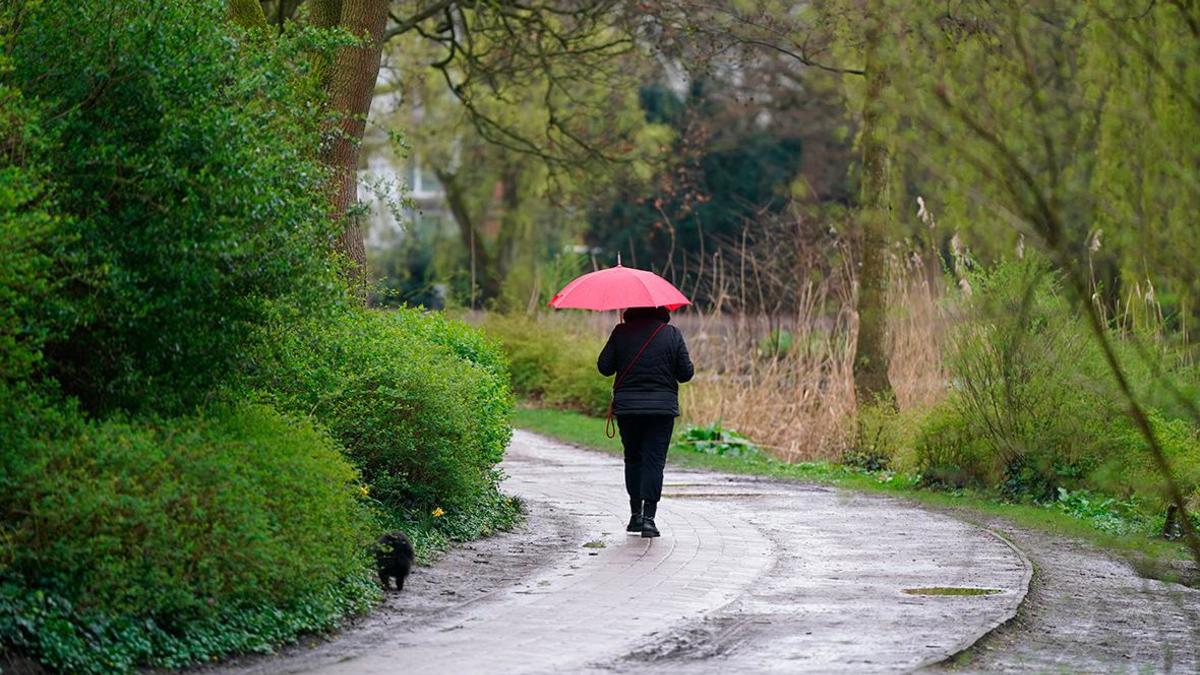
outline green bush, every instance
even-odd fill
[[[138,666],[178,667],[237,651],[262,650],[305,631],[330,629],[346,614],[363,611],[379,593],[370,581],[367,539],[377,527],[359,498],[359,479],[327,434],[263,406],[245,406],[157,422],[87,421],[74,412],[5,397],[0,414],[5,429],[0,486],[0,642],[20,648],[52,668],[76,672],[126,671]]]
[[[511,433],[512,399],[508,389],[507,372],[497,348],[473,330],[432,314],[407,309],[390,311],[351,310],[334,321],[320,321],[274,335],[254,364],[254,382],[280,409],[313,417],[337,438],[370,485],[371,495],[392,512],[427,512],[441,507],[448,523],[495,499],[498,475],[494,467],[501,459]]]
[[[44,198],[44,187],[31,173],[10,167],[6,170],[0,169],[0,259],[6,261],[0,267],[0,378],[11,382],[28,378],[38,370],[42,359],[42,347],[58,323],[55,310],[61,306],[55,294],[61,282],[53,273],[53,259],[47,248],[61,246],[60,229],[61,223],[39,206],[38,201]]]
[[[490,314],[483,323],[484,331],[499,340],[510,363],[513,391],[521,396],[553,406],[576,410],[591,415],[605,415],[611,399],[612,380],[598,375],[595,362],[603,346],[603,340],[572,333],[523,315],[506,315]]]
[[[919,409],[900,411],[892,397],[859,406],[856,413],[854,442],[844,452],[841,460],[843,464],[871,471],[886,470],[915,471],[916,466],[913,448],[928,411]]]
[[[36,107],[25,100],[20,89],[0,80],[0,157],[0,260],[5,261],[0,267],[0,381],[15,382],[34,376],[42,361],[42,346],[58,327],[67,323],[69,306],[58,297],[68,271],[56,267],[55,261],[68,259],[68,239],[64,234],[64,223],[53,211],[45,167],[38,164],[36,158],[44,148]],[[0,10],[0,46],[7,44],[12,20],[7,11]],[[6,54],[0,54],[0,77],[12,65]]]
[[[914,439],[915,467],[925,483],[955,487],[996,488],[1010,497],[1025,497],[1062,506],[1064,495],[1086,495],[1092,490],[1107,496],[1080,497],[1070,502],[1070,509],[1085,510],[1135,502],[1152,511],[1165,509],[1164,480],[1154,463],[1147,444],[1128,416],[1122,395],[1117,391],[1093,336],[1060,290],[1057,279],[1044,263],[1034,259],[1004,263],[971,276],[972,294],[964,299],[966,315],[951,334],[947,365],[952,378],[950,394],[924,419]],[[1171,418],[1150,408],[1151,424],[1185,493],[1197,494],[1200,488],[1200,434],[1190,420]],[[1109,336],[1119,351],[1128,352],[1126,372],[1136,390],[1153,403],[1156,376],[1118,333]]]
[[[270,320],[278,302],[312,308],[339,294],[328,246],[335,233],[325,205],[326,172],[318,160],[321,123],[311,49],[321,46],[319,36],[304,33],[265,42],[239,39],[227,18],[224,0],[48,0],[22,4],[20,21],[6,37],[11,66],[0,73],[0,84],[19,90],[39,114],[38,142],[26,160],[44,168],[45,191],[0,189],[0,198],[10,203],[49,202],[71,244],[71,257],[54,262],[74,269],[60,296],[74,311],[49,338],[45,352],[50,372],[90,411],[104,413],[115,410],[185,412],[229,381],[248,352],[257,327]],[[40,236],[45,219],[25,225],[25,237]]]
[[[917,466],[927,481],[1001,488],[1006,494],[1053,501],[1058,487],[1074,489],[1101,460],[1119,450],[1111,435],[1112,423],[1122,412],[1104,372],[1102,359],[1085,325],[1059,289],[1057,279],[1044,263],[1031,259],[1005,263],[971,276],[972,294],[963,298],[966,315],[952,333],[946,362],[951,376],[951,393],[916,441]]]
[[[1088,476],[1089,483],[1112,495],[1122,498],[1138,498],[1152,510],[1158,512],[1164,511],[1169,500],[1162,475],[1154,462],[1147,442],[1139,429],[1128,418],[1120,418],[1114,422],[1112,429],[1113,443],[1122,450],[1110,455]],[[1179,419],[1167,419],[1159,413],[1153,411],[1150,416],[1151,427],[1171,466],[1173,474],[1185,496],[1191,496],[1194,501],[1200,501],[1200,459],[1200,431],[1186,421]]]
[[[305,631],[326,630],[379,597],[366,548],[382,527],[404,526],[425,549],[512,523],[519,510],[497,490],[497,464],[509,437],[512,404],[504,355],[479,333],[438,316],[353,310],[330,245],[338,226],[327,217],[328,173],[319,160],[324,116],[316,72],[330,49],[348,38],[295,27],[267,42],[241,33],[227,20],[225,0],[44,0],[0,5],[0,299],[0,653],[15,650],[59,671],[124,672],[141,666],[174,668],[240,651],[264,651]]]
[[[953,395],[927,414],[914,441],[916,468],[923,484],[949,488],[974,487],[993,487],[1002,483],[1004,471],[1003,463],[981,431],[965,418]]]

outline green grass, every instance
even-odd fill
[[[1087,541],[1115,553],[1132,559],[1148,572],[1153,573],[1158,567],[1152,562],[1187,559],[1187,550],[1182,544],[1156,538],[1148,531],[1118,535],[1101,529],[1094,524],[1095,520],[1081,518],[1053,506],[1005,501],[992,493],[969,490],[944,491],[920,487],[915,476],[887,471],[872,472],[829,462],[786,463],[764,456],[740,457],[713,455],[689,450],[674,444],[667,457],[669,466],[701,469],[819,483],[857,490],[892,494],[937,508],[954,510],[957,516],[969,521],[995,516],[1005,518],[1019,525]],[[522,406],[517,409],[514,419],[515,426],[584,447],[616,454],[622,454],[620,439],[608,439],[604,432],[605,420],[563,410]]]
[[[849,479],[861,472],[827,462],[807,462],[790,464],[771,459],[765,456],[743,457],[710,454],[687,450],[674,444],[668,456],[668,464],[686,468],[696,468],[735,473],[798,479],[823,482]],[[535,432],[584,447],[619,455],[623,452],[619,437],[610,439],[604,434],[605,419],[591,417],[567,410],[521,406],[515,411],[514,426]]]

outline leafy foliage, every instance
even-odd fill
[[[706,426],[689,426],[679,435],[675,442],[678,447],[687,450],[709,454],[734,457],[756,457],[762,454],[760,449],[744,436],[733,430],[724,428],[719,421]]]
[[[6,78],[0,81],[0,98],[5,102],[0,111],[0,200],[0,258],[6,262],[0,267],[0,381],[17,382],[33,375],[41,364],[43,344],[67,318],[71,308],[55,295],[64,282],[63,271],[55,268],[55,261],[69,259],[65,249],[70,240],[64,234],[62,220],[52,210],[44,167],[36,162],[36,157],[43,148],[37,108],[25,100],[20,89],[8,84]],[[7,12],[0,12],[0,34],[7,33],[11,19]],[[11,59],[0,55],[0,76],[11,70]]]
[[[908,410],[901,413],[892,397],[888,397],[858,407],[856,411],[855,439],[853,444],[843,452],[842,464],[872,471],[885,470],[898,467],[912,467],[912,448],[918,434],[927,421],[923,410]]]
[[[768,213],[776,213],[786,204],[789,187],[801,165],[802,145],[797,131],[773,128],[765,130],[742,119],[729,119],[729,109],[744,105],[721,100],[721,82],[697,79],[682,100],[660,84],[643,88],[641,102],[648,120],[669,123],[676,133],[670,148],[670,161],[661,167],[652,181],[626,180],[618,183],[613,195],[594,205],[589,217],[588,239],[610,251],[624,251],[633,261],[656,267],[671,265],[681,268],[686,256],[719,249],[723,241],[737,241],[745,223]]]
[[[116,2],[48,0],[30,4],[10,42],[11,71],[6,75],[42,113],[35,161],[54,170],[45,174],[63,232],[72,243],[75,278],[62,294],[74,309],[72,320],[52,335],[46,348],[49,369],[88,410],[187,410],[235,373],[259,326],[267,322],[277,301],[309,307],[328,301],[336,283],[327,249],[332,232],[324,207],[325,174],[315,156],[320,141],[314,79],[302,54],[317,41],[311,34],[285,39],[277,50],[235,38],[220,0],[195,2],[134,0]],[[6,198],[29,201],[36,192]]]
[[[1119,535],[1128,534],[1135,531],[1148,529],[1143,523],[1146,519],[1144,511],[1135,500],[1118,500],[1114,498],[1100,496],[1085,490],[1070,491],[1060,487],[1057,491],[1057,500],[1054,504],[1060,510],[1080,520],[1086,521],[1099,530]]]
[[[4,450],[0,457],[0,511],[5,526],[0,548],[0,641],[23,648],[51,667],[78,672],[109,672],[144,665],[175,667],[237,651],[264,650],[303,631],[330,629],[347,613],[362,611],[378,594],[368,581],[367,541],[375,527],[367,509],[358,500],[358,477],[326,433],[260,405],[218,409],[196,416],[154,421],[87,421],[76,413],[6,397],[3,403]]]
[[[470,328],[412,309],[388,311],[349,310],[332,322],[315,322],[273,336],[254,361],[253,380],[265,397],[284,410],[313,417],[338,439],[369,485],[371,496],[390,510],[428,512],[440,507],[452,517],[494,497],[498,475],[495,470],[509,439],[512,403],[504,362],[496,347]]]
[[[537,319],[519,315],[503,315],[489,314],[483,325],[484,330],[499,341],[510,362],[513,391],[520,396],[540,401],[548,405],[572,409],[592,415],[604,415],[611,399],[611,381],[600,376],[596,369],[596,360],[604,344],[598,338],[574,333],[540,323]]]
[[[343,37],[297,28],[268,43],[238,32],[228,23],[223,0],[41,1],[0,6],[0,328],[0,645],[64,672],[124,672],[143,667],[177,668],[242,651],[266,651],[307,631],[328,630],[378,599],[367,546],[383,526],[409,528],[428,549],[513,523],[519,508],[496,490],[497,464],[510,433],[506,362],[496,348],[476,332],[439,317],[354,311],[329,246],[335,230],[327,215],[326,174],[318,160],[324,118],[314,71]],[[378,482],[367,485],[349,459],[361,460]],[[250,386],[269,383],[256,404],[245,403]],[[424,508],[444,496],[445,511]]]
[[[1113,443],[1125,451],[1107,457],[1088,477],[1089,483],[1105,493],[1124,499],[1135,498],[1155,512],[1163,512],[1167,505],[1167,497],[1161,475],[1149,460],[1149,450],[1143,435],[1129,422],[1120,418],[1113,426]],[[1151,414],[1151,425],[1172,467],[1174,477],[1185,495],[1189,496],[1189,506],[1193,511],[1200,506],[1200,432],[1185,419],[1172,419],[1154,410]]]
[[[894,30],[897,42],[885,51],[886,65],[896,85],[887,91],[897,143],[911,163],[918,191],[937,195],[945,220],[969,233],[973,245],[992,259],[1011,250],[1020,235],[1055,252],[1058,264],[1089,268],[1100,279],[1100,297],[1110,308],[1138,284],[1143,292],[1149,277],[1169,315],[1187,310],[1198,289],[1193,264],[1200,246],[1192,216],[1200,205],[1196,178],[1200,148],[1177,140],[1200,135],[1200,120],[1195,106],[1200,70],[1193,55],[1197,8],[1119,0],[1092,3],[1016,0],[999,3],[969,3],[953,10],[890,0],[880,3],[889,21],[902,19],[914,30]],[[1104,233],[1095,251],[1084,247],[1096,232]],[[1042,205],[1053,211],[1053,234]]]
[[[927,484],[998,488],[1009,496],[1056,502],[1064,490],[1094,489],[1122,500],[1137,496],[1144,509],[1165,509],[1162,477],[1153,466],[1146,441],[1123,412],[1119,396],[1103,368],[1103,360],[1078,317],[1058,289],[1056,279],[1043,262],[1029,259],[1005,263],[970,275],[971,296],[963,298],[967,315],[952,333],[947,362],[954,384],[947,398],[928,413],[915,437],[915,466]],[[1190,422],[1154,411],[1150,421],[1186,493],[1200,486],[1200,437]],[[1139,389],[1151,389],[1156,378],[1149,368],[1129,371]]]
[[[1111,385],[1098,370],[1101,361],[1086,329],[1058,290],[1056,281],[1043,262],[1032,258],[997,266],[971,275],[972,295],[966,299],[968,316],[952,336],[947,363],[955,383],[948,404],[960,415],[964,427],[985,446],[981,464],[966,462],[959,466],[987,484],[1003,484],[1008,492],[1052,499],[1060,483],[1081,477],[1102,457],[1115,452],[1110,433],[1111,420],[1120,413]]]

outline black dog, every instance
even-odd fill
[[[382,535],[375,548],[375,554],[378,572],[381,583],[385,590],[389,590],[389,579],[395,579],[398,592],[402,590],[406,578],[410,572],[414,558],[414,552],[411,544],[406,535],[399,530]]]

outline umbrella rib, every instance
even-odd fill
[[[653,302],[654,298],[653,293],[649,287],[646,283],[642,275],[635,275],[635,277],[642,286],[645,291],[648,298]]]

